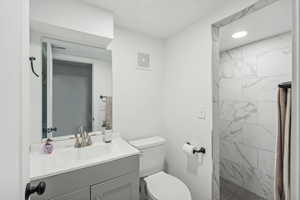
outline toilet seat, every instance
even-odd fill
[[[145,181],[147,185],[147,188],[149,196],[154,200],[191,200],[191,194],[188,188],[182,181],[175,177],[165,173],[166,172],[159,172],[157,173],[149,176],[145,178]]]

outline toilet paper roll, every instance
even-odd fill
[[[183,152],[187,154],[188,155],[193,155],[194,146],[189,144],[185,143],[182,148]]]

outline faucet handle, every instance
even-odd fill
[[[73,135],[75,135],[75,142],[74,147],[76,148],[80,148],[81,146],[81,142],[79,140],[78,134],[77,133]]]
[[[92,145],[92,141],[91,137],[87,132],[87,146]]]
[[[87,146],[87,135],[86,131],[85,131],[81,133],[81,146],[83,147]]]
[[[79,134],[80,133],[83,133],[84,131],[84,126],[82,125],[80,125],[78,129]]]

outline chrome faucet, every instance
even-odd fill
[[[80,126],[78,135],[76,132],[75,137],[75,142],[74,146],[75,148],[79,148],[88,146],[92,145],[92,143],[91,136],[85,131],[84,130],[83,126]]]

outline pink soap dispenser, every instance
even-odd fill
[[[49,138],[48,138],[43,146],[43,149],[44,153],[49,154],[51,154],[53,152],[54,148],[53,144],[53,140],[52,140]]]

